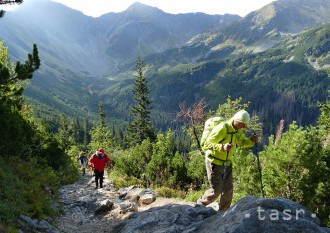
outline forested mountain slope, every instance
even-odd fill
[[[176,64],[160,66],[155,59],[151,56],[146,59],[149,69],[147,74],[150,79],[151,93],[155,108],[161,113],[178,111],[179,104],[184,101],[190,105],[205,97],[210,108],[215,109],[219,102],[225,100],[229,95],[233,98],[243,97],[244,101],[251,101],[251,108],[266,124],[267,131],[271,130],[282,118],[290,122],[295,119],[298,123],[307,124],[313,122],[318,114],[317,101],[323,102],[326,98],[330,83],[326,71],[329,67],[330,24],[328,24],[302,33],[289,36],[275,47],[264,52],[247,54],[240,57],[229,59],[217,59],[191,64]],[[129,94],[126,90],[131,83],[128,75],[120,76],[122,81],[112,78],[107,81],[109,88],[104,96],[105,101],[114,109],[121,110],[120,106],[129,98]]]
[[[303,9],[309,23],[295,31],[270,38],[275,43],[268,43],[267,39],[273,30],[259,34],[247,27],[246,36],[241,37],[234,33],[213,41],[217,34],[229,32],[236,24],[213,25],[213,17],[203,16],[205,25],[209,25],[208,34],[201,33],[180,48],[169,48],[175,44],[170,39],[166,45],[160,36],[151,43],[148,36],[137,35],[134,27],[151,35],[154,31],[161,34],[158,27],[151,26],[151,21],[158,22],[155,17],[159,14],[166,18],[159,10],[136,4],[121,14],[111,14],[95,19],[56,4],[44,2],[34,8],[27,4],[25,14],[34,19],[24,21],[24,15],[12,17],[5,21],[0,20],[0,34],[8,36],[8,42],[0,42],[0,141],[0,232],[18,232],[21,220],[28,224],[27,232],[54,229],[50,224],[57,224],[54,219],[65,212],[77,220],[71,227],[79,229],[86,219],[97,224],[87,210],[95,204],[93,197],[90,203],[84,196],[76,196],[86,191],[93,195],[105,190],[68,186],[65,203],[59,204],[60,186],[75,182],[86,169],[77,156],[83,154],[92,155],[103,148],[111,158],[113,166],[106,171],[113,181],[113,186],[117,189],[134,185],[146,188],[154,188],[159,196],[184,198],[195,203],[208,186],[204,154],[197,148],[206,117],[221,115],[227,119],[240,109],[247,109],[252,115],[245,133],[248,137],[257,132],[260,139],[252,149],[238,147],[232,160],[234,191],[233,204],[247,195],[262,196],[267,198],[252,198],[252,202],[243,202],[244,211],[247,204],[260,207],[260,200],[269,206],[269,198],[275,198],[275,206],[283,210],[283,204],[275,197],[283,197],[299,204],[291,210],[305,206],[314,213],[303,212],[315,220],[307,222],[302,217],[303,225],[294,220],[294,224],[285,220],[277,223],[270,218],[270,224],[280,224],[291,229],[297,224],[304,229],[318,229],[323,232],[317,217],[321,220],[323,224],[329,226],[329,191],[330,137],[329,64],[330,26],[325,15],[317,16],[327,10],[325,1],[315,1],[311,4],[304,0],[278,0],[284,4],[282,16]],[[176,213],[182,213],[180,206],[173,215],[177,222],[192,229],[200,223],[205,223],[205,213],[209,208],[197,208],[199,222],[193,226],[185,221],[193,213],[190,208],[178,219]],[[198,102],[198,120],[192,123],[183,110],[179,116],[185,127],[178,122],[179,105],[183,102],[188,106]],[[139,219],[124,221],[114,228],[114,232],[123,231],[132,232],[132,223],[141,223]],[[129,49],[146,52],[143,57],[146,67],[139,58],[135,63],[135,52],[128,53],[120,42],[125,42]],[[205,27],[190,18],[200,14],[190,14],[187,23],[194,22],[196,27],[190,32],[195,33]],[[142,220],[167,211],[166,207],[140,216]],[[106,21],[113,23],[118,15],[120,23],[116,29],[107,26]],[[237,220],[236,206],[224,214]],[[173,35],[165,22],[159,21],[169,38]],[[297,26],[303,17],[292,17],[290,23]],[[97,31],[109,28],[108,34],[98,37]],[[269,45],[261,49],[251,49],[264,41]],[[62,229],[67,231],[68,220],[64,215]],[[162,222],[157,219],[150,224],[156,229]],[[218,219],[211,217],[215,222],[214,228],[221,231]],[[124,62],[116,63],[111,56],[117,53],[118,62],[122,57]],[[39,14],[43,15],[43,24],[35,24],[38,18]],[[135,43],[136,36],[149,43]],[[252,219],[259,231],[262,224]],[[280,119],[284,119],[279,126],[275,136],[275,129]],[[83,214],[84,218],[77,218],[76,211]],[[247,223],[246,215],[242,215],[242,223]],[[200,231],[210,231],[209,224]],[[146,23],[145,16],[151,16],[152,20]],[[143,26],[134,23],[141,18]],[[197,38],[205,38],[205,42],[199,43]],[[280,25],[271,24],[272,28],[281,28]],[[245,41],[244,38],[254,38],[258,40]],[[115,50],[122,46],[122,53]],[[239,22],[248,20],[248,15]],[[102,25],[97,25],[97,20],[102,21]],[[129,201],[142,200],[137,197]],[[127,53],[133,56],[126,59]],[[106,205],[112,205],[108,199]]]
[[[328,86],[325,69],[329,63],[328,52],[328,28],[330,3],[325,0],[310,1],[304,0],[278,0],[242,18],[238,16],[228,15],[183,14],[175,15],[168,14],[156,8],[136,3],[123,12],[106,14],[98,18],[88,17],[63,5],[47,1],[39,1],[38,4],[28,3],[22,5],[17,12],[8,12],[5,18],[0,21],[1,37],[9,47],[9,52],[14,60],[18,58],[27,51],[32,43],[38,43],[42,65],[26,92],[26,96],[43,111],[51,112],[55,110],[73,115],[95,117],[99,101],[104,101],[106,114],[113,119],[126,120],[129,106],[132,102],[131,92],[134,76],[132,72],[137,55],[141,55],[148,67],[147,76],[150,81],[151,96],[153,100],[154,118],[157,125],[166,127],[172,120],[182,101],[192,104],[205,97],[210,109],[226,99],[228,95],[235,97],[242,96],[245,101],[251,101],[251,110],[261,115],[263,120],[270,119],[277,121],[281,118],[296,120],[300,123],[312,123],[317,115],[316,105],[318,101],[324,101],[326,95],[324,91]]]
[[[232,22],[241,18],[236,15],[208,15],[200,13],[171,15],[156,8],[137,3],[133,4],[125,11],[118,13],[109,13],[97,18],[88,17],[77,11],[60,4],[45,0],[29,1],[19,6],[15,12],[7,12],[5,17],[0,21],[0,39],[5,41],[5,45],[8,46],[12,60],[20,60],[25,59],[25,54],[30,50],[33,43],[38,45],[42,65],[39,71],[35,74],[36,78],[32,80],[26,95],[39,105],[41,109],[50,108],[73,115],[79,114],[85,116],[90,114],[94,115],[99,100],[98,93],[106,87],[102,84],[98,86],[94,84],[103,74],[112,70],[118,65],[135,62],[136,57],[140,54],[144,56],[151,53],[160,52],[169,48],[181,46],[193,36],[208,30],[218,30]]]

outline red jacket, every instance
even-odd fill
[[[99,156],[95,154],[93,154],[89,161],[89,166],[92,166],[94,170],[100,172],[104,171],[105,166],[109,163],[111,163],[111,161],[110,157],[106,154]]]

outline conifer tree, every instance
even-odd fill
[[[32,78],[33,72],[37,70],[40,66],[40,61],[36,44],[33,44],[33,50],[32,54],[28,54],[28,59],[23,65],[18,61],[15,65],[10,62],[8,55],[7,48],[3,46],[3,42],[0,42],[0,92],[1,96],[0,98],[3,102],[14,106],[21,110],[22,105],[23,95],[25,85],[27,81]]]
[[[91,130],[91,140],[89,146],[90,149],[95,150],[102,147],[103,148],[107,151],[109,151],[113,146],[113,137],[105,122],[105,119],[106,115],[103,108],[103,104],[100,102],[99,106],[99,110],[100,124],[95,128]]]
[[[75,144],[76,142],[73,136],[73,131],[74,131],[72,122],[70,120],[66,114],[62,114],[59,118],[59,126],[58,131],[56,135],[57,139],[62,147],[63,150],[68,150],[70,147],[71,146]]]
[[[84,147],[88,147],[87,146],[90,140],[90,132],[91,126],[87,118],[84,121],[84,134],[83,143]]]
[[[101,101],[99,104],[99,110],[100,122],[100,126],[102,127],[106,127],[105,119],[106,115],[104,111],[103,105]]]
[[[136,79],[134,83],[133,92],[135,105],[130,108],[130,116],[134,119],[129,125],[127,130],[128,138],[128,144],[132,146],[139,144],[144,140],[148,138],[152,141],[155,139],[155,135],[153,126],[151,120],[150,113],[151,115],[151,102],[148,97],[149,91],[148,84],[147,86],[147,81],[144,74],[145,66],[140,56],[139,58],[138,56],[136,68],[137,75]]]

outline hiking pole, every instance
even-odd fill
[[[220,206],[222,202],[221,199],[223,198],[223,194],[225,186],[225,184],[227,177],[228,167],[228,163],[229,151],[227,151],[226,161],[224,163],[224,171],[222,177],[221,192],[219,193],[221,193],[219,205],[219,211],[221,206]],[[230,144],[232,144],[233,134],[231,134]]]
[[[264,192],[263,184],[262,179],[262,173],[260,164],[259,155],[260,154],[257,154],[258,168],[260,176],[260,181],[262,193],[262,197],[265,197]]]
[[[260,162],[259,155],[258,151],[256,154],[258,166],[259,175],[261,187],[262,195],[263,199],[265,197],[264,192],[263,184],[262,179],[262,174]],[[257,143],[254,144],[257,145]],[[254,135],[256,135],[255,133]]]

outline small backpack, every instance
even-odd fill
[[[201,147],[203,147],[206,140],[211,132],[213,128],[222,122],[227,121],[222,117],[212,117],[205,121],[204,128],[200,144]]]

